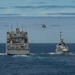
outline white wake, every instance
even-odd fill
[[[0,53],[0,55],[8,55],[5,53]]]

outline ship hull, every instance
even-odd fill
[[[7,55],[28,55],[29,54],[29,50],[28,39],[28,33],[24,30],[20,31],[18,27],[17,26],[16,31],[12,30],[12,28],[11,26],[11,31],[8,31],[7,33],[7,37],[6,50]]]
[[[54,52],[57,54],[69,54],[69,51],[64,51],[66,52],[60,51],[62,52]]]
[[[7,52],[7,55],[29,55],[29,50],[7,50],[6,54]]]

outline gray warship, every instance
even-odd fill
[[[28,34],[24,28],[25,27],[22,27],[22,31],[20,31],[20,30],[17,26],[16,31],[12,30],[12,26],[11,29],[11,30],[7,32],[6,46],[6,54],[9,55],[28,55],[29,54],[29,50],[28,39]]]
[[[69,49],[66,45],[62,38],[62,32],[60,30],[60,38],[56,46],[56,48],[55,53],[58,54],[68,54],[69,53]]]

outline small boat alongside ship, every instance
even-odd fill
[[[69,49],[66,45],[62,38],[62,32],[60,32],[60,38],[58,44],[57,42],[55,53],[58,54],[68,54],[69,53]]]
[[[20,30],[17,26],[16,31],[12,30],[12,26],[11,29],[11,30],[7,32],[7,37],[6,42],[7,40],[6,47],[6,54],[9,55],[28,55],[29,54],[29,50],[28,39],[28,32],[25,31],[25,29],[23,30],[24,27],[22,27],[22,31],[20,31]]]

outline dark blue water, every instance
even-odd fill
[[[4,55],[0,55],[0,75],[75,75],[75,52],[74,54],[75,50],[75,44],[67,44],[70,49],[70,50],[72,53],[68,55],[62,55],[50,54],[51,51],[52,53],[55,49],[55,45],[57,44],[29,44],[30,50],[30,54],[29,56],[25,55],[16,55],[12,56]],[[1,54],[3,52],[5,52],[5,46],[6,48],[5,44],[0,44],[0,50]]]

